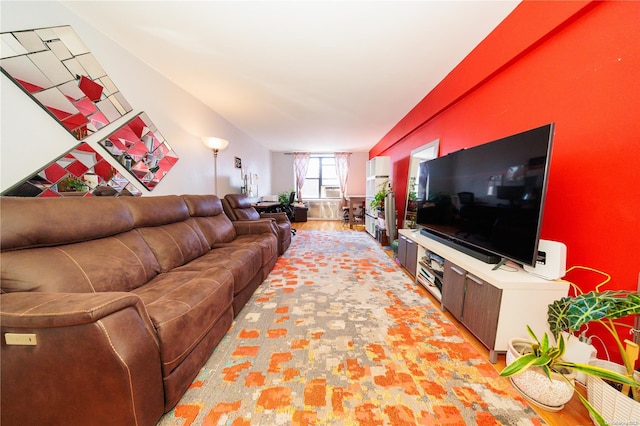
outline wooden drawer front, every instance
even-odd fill
[[[459,320],[462,319],[465,295],[465,271],[446,259],[445,261],[442,294],[442,307],[450,312],[455,317]]]
[[[489,348],[493,348],[495,342],[502,294],[502,290],[497,288],[486,282],[470,274],[466,274],[465,279],[466,290],[462,322],[475,336]]]

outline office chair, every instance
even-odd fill
[[[291,191],[289,198],[288,203],[289,204],[283,205],[283,210],[287,215],[288,219],[289,217],[290,222],[294,222],[295,220],[295,208],[293,204],[295,200],[295,195],[296,195],[295,191]],[[292,227],[291,230],[292,234],[295,235],[297,231],[296,229]]]

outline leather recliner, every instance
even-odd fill
[[[222,200],[223,208],[226,215],[233,221],[238,221],[255,220],[263,218],[270,218],[274,219],[278,229],[278,241],[279,255],[283,255],[291,244],[292,229],[290,221],[285,212],[273,213],[266,213],[260,214],[252,205],[251,201],[247,195],[243,194],[226,194]]]

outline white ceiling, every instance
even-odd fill
[[[368,151],[518,5],[517,1],[266,1],[62,1],[64,5],[160,73],[188,92],[272,151]]]

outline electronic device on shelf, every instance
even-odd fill
[[[539,239],[551,154],[554,123],[545,125],[478,146],[457,151],[450,154],[420,163],[418,180],[416,224],[420,226],[422,234],[488,263],[498,263],[508,259],[521,264],[536,267]]]
[[[444,273],[444,258],[426,249],[424,255],[419,259],[417,274],[416,278],[418,282],[438,297],[441,296],[443,275]]]

